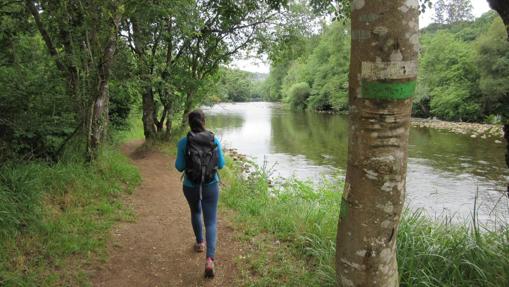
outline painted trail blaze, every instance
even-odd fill
[[[383,100],[404,100],[413,96],[416,88],[417,62],[415,61],[398,61],[384,62],[379,61],[375,62],[362,62],[361,67],[361,75],[362,79],[361,84],[361,98]],[[395,58],[401,58],[401,52],[398,50],[393,53]]]
[[[409,98],[413,96],[415,91],[416,85],[416,80],[411,80],[402,82],[400,81],[376,81],[362,80],[361,86],[362,98],[372,99],[387,100],[404,100]]]

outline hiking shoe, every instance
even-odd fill
[[[200,253],[205,251],[205,243],[203,242],[201,243],[195,243],[194,248],[195,252],[196,252]]]
[[[205,271],[205,277],[209,278],[213,278],[215,274],[214,267],[214,262],[212,258],[208,257],[206,260]]]

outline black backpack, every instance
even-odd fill
[[[186,165],[185,173],[188,179],[194,183],[200,184],[204,183],[208,183],[212,181],[217,171],[218,157],[218,148],[214,140],[214,134],[209,131],[195,133],[191,131],[187,135],[187,141],[185,157]]]

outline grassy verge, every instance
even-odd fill
[[[52,166],[42,163],[11,164],[0,168],[0,286],[78,286],[87,285],[88,279],[84,271],[89,263],[104,256],[110,227],[116,222],[122,220],[132,220],[133,214],[122,205],[119,199],[134,188],[141,181],[137,169],[128,162],[127,158],[120,153],[116,147],[107,147],[102,150],[98,161],[90,164],[72,162],[60,163]]]
[[[225,206],[236,211],[236,222],[244,233],[241,237],[252,247],[246,258],[240,258],[246,286],[335,286],[334,264],[336,231],[339,211],[341,186],[328,184],[313,188],[311,184],[294,180],[289,180],[279,188],[270,188],[266,172],[256,167],[249,177],[239,177],[243,163],[230,161],[227,168],[222,173],[222,178],[226,182],[221,199]],[[402,286],[509,286],[509,231],[484,232],[457,225],[443,224],[431,221],[419,213],[406,213],[403,219],[398,237],[398,258]]]

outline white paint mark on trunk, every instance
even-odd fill
[[[373,180],[377,180],[378,178],[378,173],[375,172],[375,171],[364,169],[365,174],[367,178]]]
[[[388,181],[389,182],[385,182],[381,188],[381,190],[387,192],[391,192],[396,185],[397,187],[397,183]]]
[[[394,211],[394,207],[392,203],[391,202],[387,202],[385,205],[381,205],[379,204],[378,203],[377,208],[384,210],[385,213],[392,214]]]
[[[385,36],[388,32],[389,31],[387,27],[382,26],[378,26],[374,28],[373,33],[381,36]]]
[[[390,58],[391,62],[401,62],[403,60],[403,56],[400,50],[398,49],[396,50],[394,50],[391,54]],[[403,70],[402,70],[403,72],[405,71]]]
[[[378,271],[382,273],[383,274],[388,274],[389,270],[390,269],[388,265],[384,264],[380,265],[379,264],[379,268]]]
[[[410,21],[409,23],[408,21],[408,26],[413,30],[419,29],[418,28],[418,23],[415,21]]]
[[[388,123],[395,123],[397,122],[397,118],[394,116],[386,116],[385,118],[385,122]]]
[[[415,78],[417,74],[417,61],[406,61],[378,62],[378,58],[376,62],[362,62],[361,75],[362,79],[373,80],[400,79],[406,79]],[[391,59],[402,58],[401,52],[397,49],[398,53],[391,55]]]
[[[363,257],[366,255],[367,251],[368,250],[358,250],[356,253],[358,256]]]
[[[397,187],[399,191],[403,191],[405,187],[405,181],[400,181],[397,186]]]
[[[365,0],[353,0],[352,4],[352,8],[355,10],[357,10],[362,9],[365,5]]]
[[[98,109],[102,107],[103,105],[103,100],[102,98],[98,98],[96,101],[96,106]]]
[[[385,248],[381,251],[380,255],[381,259],[385,262],[389,262],[392,256],[392,249],[390,248]]]
[[[401,12],[406,13],[407,13],[409,9],[408,6],[404,5],[398,8]]]
[[[406,6],[410,8],[418,9],[419,7],[419,1],[417,0],[406,0],[405,3]]]
[[[350,280],[346,278],[344,277],[346,276],[342,276],[341,279],[342,286],[347,287],[353,287],[354,285],[354,283]]]
[[[347,259],[342,258],[340,261],[346,265],[354,269],[359,270],[364,270],[364,268],[365,266],[352,262],[345,260]]]

